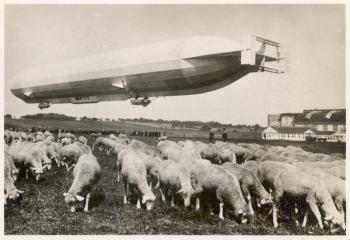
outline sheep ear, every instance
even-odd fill
[[[18,193],[23,194],[24,192],[25,191],[19,190],[18,189]]]
[[[180,190],[176,192],[178,194],[183,193],[183,189],[180,189]]]
[[[67,195],[67,193],[63,193],[63,196],[66,197]]]
[[[83,201],[84,199],[85,198],[79,195],[76,195],[76,199],[79,201]]]
[[[326,216],[325,216],[324,220],[329,221],[334,218],[330,215]]]

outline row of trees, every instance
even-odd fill
[[[207,122],[197,121],[190,121],[168,120],[164,120],[160,119],[156,120],[143,118],[119,118],[118,121],[138,122],[149,123],[154,123],[171,124],[171,128],[186,128],[199,129],[203,130],[208,131],[214,128],[219,129],[226,129],[230,128],[241,129],[253,129],[257,131],[262,128],[262,127],[257,124],[253,125],[249,125],[241,124],[240,125],[224,124],[214,121]],[[26,119],[39,120],[49,120],[70,121],[74,121],[78,119],[72,116],[68,116],[63,114],[50,113],[46,114],[38,113],[40,114],[29,115],[25,115],[20,118]],[[94,117],[90,118],[86,116],[80,117],[80,121],[102,121],[102,118],[98,118]],[[11,114],[6,114],[4,118],[12,118]],[[116,120],[107,118],[105,121],[114,121]]]

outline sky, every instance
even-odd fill
[[[300,112],[304,109],[345,108],[345,5],[213,5],[5,5],[5,112],[18,117],[22,115],[40,113],[60,113],[79,117],[84,116],[104,118],[144,118],[174,120],[213,121],[235,124],[259,124],[266,127],[268,114],[287,112]],[[28,104],[12,95],[10,91],[11,77],[26,69],[98,53],[162,41],[193,36],[207,35],[227,38],[239,42],[241,38],[247,35],[256,35],[281,43],[283,53],[287,61],[287,73],[277,74],[264,72],[252,73],[221,89],[198,95],[159,98],[146,107],[132,106],[129,101],[111,102],[78,105],[68,104],[57,104],[41,111],[36,104]]]

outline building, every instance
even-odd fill
[[[303,113],[298,114],[294,119],[293,123],[295,127],[307,127],[319,131],[327,132],[342,131],[346,131],[346,113],[345,109],[328,109],[324,110],[304,110]]]
[[[333,132],[327,131],[319,131],[308,128],[300,127],[290,127],[278,128],[269,127],[262,131],[262,140],[277,140],[300,141],[305,141],[310,140],[310,141],[333,142],[346,142],[345,135],[346,135],[344,131],[337,131]]]
[[[267,140],[279,140],[300,141],[305,141],[307,136],[311,137],[315,137],[315,133],[311,130],[308,128],[296,128],[292,127],[276,128],[269,127],[262,131],[262,139]]]
[[[301,113],[292,113],[270,114],[268,116],[268,127],[262,133],[262,138],[268,140],[282,140],[301,141],[310,140],[336,142],[345,142],[346,136],[346,109],[312,109],[310,110],[305,110]]]

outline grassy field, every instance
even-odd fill
[[[80,211],[73,213],[68,212],[64,200],[63,193],[68,190],[73,180],[72,172],[67,173],[64,169],[54,167],[51,171],[46,173],[42,181],[36,182],[31,179],[27,181],[22,178],[16,183],[17,187],[25,192],[21,201],[14,203],[5,209],[5,234],[93,234],[216,234],[233,235],[237,234],[256,235],[276,234],[281,235],[317,235],[330,234],[329,230],[318,230],[314,216],[310,218],[309,226],[304,229],[295,226],[288,213],[282,211],[279,219],[280,227],[276,229],[273,228],[271,215],[268,215],[269,208],[263,208],[255,216],[249,224],[241,225],[229,219],[219,220],[218,215],[212,216],[204,212],[195,212],[193,207],[186,209],[180,206],[171,208],[166,204],[159,201],[159,192],[155,192],[157,198],[154,209],[150,212],[136,209],[136,205],[123,205],[122,184],[117,182],[116,171],[113,167],[115,159],[95,150],[95,154],[102,168],[102,177],[98,185],[92,194],[90,205],[91,210],[87,213]],[[140,139],[150,144],[154,144],[155,138],[144,137]],[[90,137],[88,144],[92,144]]]

